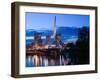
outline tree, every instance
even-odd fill
[[[84,28],[83,26],[80,30],[79,28],[78,38],[80,41],[84,41],[89,39],[89,28],[84,26]]]
[[[76,43],[77,53],[78,59],[78,63],[81,64],[88,64],[89,62],[89,28],[87,27],[81,27],[83,28],[79,29],[78,35],[78,39]]]

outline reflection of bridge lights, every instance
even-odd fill
[[[35,66],[38,66],[39,64],[39,57],[36,55],[34,55],[34,60]]]
[[[31,63],[31,56],[28,56],[28,62]]]

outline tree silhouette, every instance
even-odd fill
[[[78,39],[76,43],[77,53],[78,59],[78,63],[81,64],[88,64],[89,62],[89,28],[84,26],[84,28],[83,26],[80,30],[79,28]]]
[[[78,38],[80,41],[84,41],[89,39],[89,28],[87,27],[81,27],[83,28],[79,29]]]

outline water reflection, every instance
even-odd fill
[[[66,65],[71,64],[71,58],[68,57],[68,55],[61,54],[63,55],[55,55],[57,56],[53,55],[48,55],[50,56],[42,55],[43,56],[37,55],[27,55],[26,58],[26,67],[32,67],[45,66],[55,66]],[[67,54],[69,54],[68,52]]]

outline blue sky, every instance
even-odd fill
[[[38,13],[26,12],[26,17],[25,15],[26,20],[25,18],[26,22],[26,29],[33,29],[37,30],[44,29],[52,29],[54,25],[54,19],[56,15],[56,26],[61,27],[61,26],[66,27],[64,26],[73,27],[79,27],[77,28],[85,26],[89,26],[90,22],[89,24],[90,19],[88,18],[90,18],[89,15],[82,15],[68,14],[54,14],[42,13]]]

